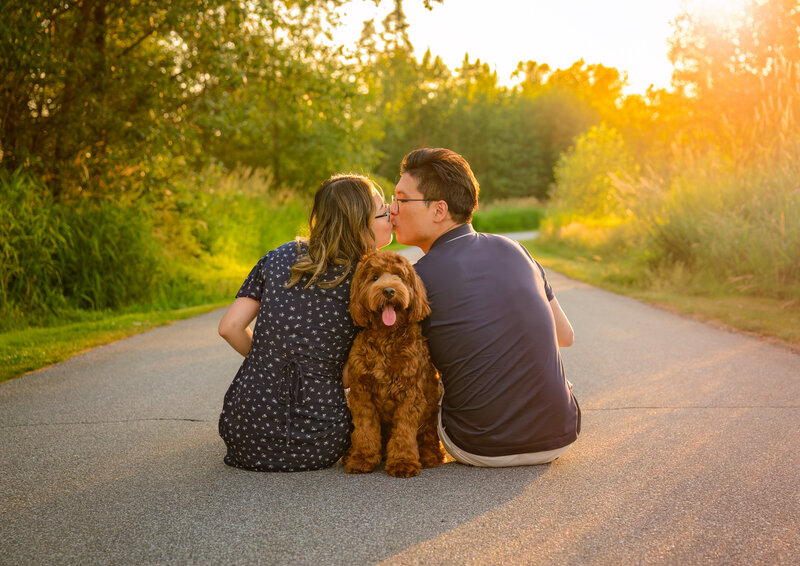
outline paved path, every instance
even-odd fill
[[[221,310],[92,350],[52,368],[0,385],[0,564],[10,564],[502,564],[798,564],[800,554],[800,356],[785,349],[716,329],[551,273],[551,281],[576,330],[576,345],[563,351],[566,369],[583,409],[583,433],[574,447],[553,465],[488,471],[449,463],[408,480],[394,480],[381,471],[367,476],[346,476],[340,465],[324,471],[289,474],[259,474],[228,468],[222,464],[223,446],[215,427],[224,392],[241,360],[214,333]]]

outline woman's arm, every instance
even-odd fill
[[[342,383],[344,388],[346,389],[350,387],[349,374],[349,363],[348,365],[347,361],[343,367],[342,374]]]
[[[251,348],[252,340],[252,332],[248,326],[257,316],[260,303],[256,300],[244,297],[238,297],[224,314],[219,324],[218,332],[234,349],[245,357]]]
[[[574,341],[574,331],[570,323],[555,297],[550,302],[550,306],[554,316],[556,328],[558,345],[561,347],[567,347],[572,345]]]

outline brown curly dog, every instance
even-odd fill
[[[421,467],[437,467],[444,459],[437,433],[438,406],[441,390],[438,375],[429,358],[429,350],[419,324],[430,312],[423,284],[407,259],[393,252],[377,250],[359,262],[351,286],[350,312],[355,324],[363,328],[356,337],[347,361],[350,390],[348,401],[354,424],[350,448],[344,457],[345,471],[349,473],[370,473],[379,465],[385,447],[387,474],[396,477],[418,476]]]

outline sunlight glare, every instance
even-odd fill
[[[686,4],[688,9],[697,15],[704,21],[710,24],[722,27],[736,27],[743,21],[745,14],[745,4],[744,0],[688,0]]]

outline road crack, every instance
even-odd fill
[[[800,406],[795,405],[783,406],[761,406],[757,405],[751,406],[740,406],[735,406],[638,406],[616,407],[581,407],[581,412],[602,411],[642,410],[700,410],[717,409],[721,410],[732,409],[798,409]]]
[[[48,426],[88,425],[121,424],[143,422],[178,422],[207,423],[216,422],[218,419],[200,419],[186,418],[164,417],[154,417],[150,418],[141,418],[114,420],[75,421],[47,422],[0,425],[0,429],[23,428],[27,427]]]

